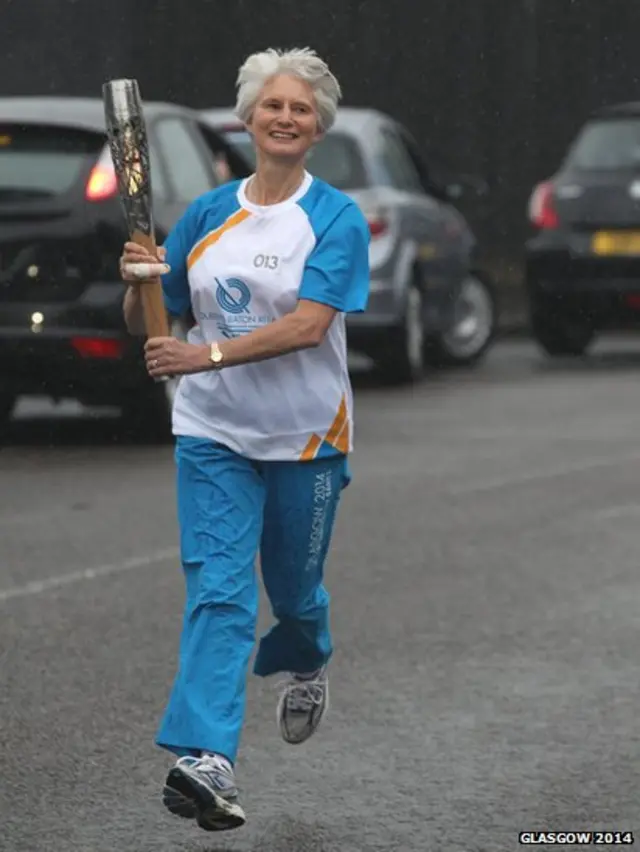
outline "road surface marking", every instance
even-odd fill
[[[446,489],[447,493],[456,496],[468,494],[479,493],[532,482],[544,481],[577,473],[625,464],[640,460],[640,455],[634,454],[625,457],[606,459],[596,459],[556,468],[553,470],[493,478],[483,482],[471,483]]]
[[[133,557],[125,561],[106,564],[39,580],[32,581],[21,586],[0,590],[0,604],[12,599],[40,594],[47,591],[79,582],[117,574],[176,558],[179,556],[179,548],[173,547],[151,553],[143,556]]]
[[[592,515],[597,519],[607,520],[621,518],[636,518],[640,513],[640,503],[628,503],[626,504],[614,505],[597,510]]]

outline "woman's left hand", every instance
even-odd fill
[[[208,368],[208,347],[185,342],[172,337],[149,338],[145,345],[145,359],[148,373],[152,377],[176,376],[204,371]]]

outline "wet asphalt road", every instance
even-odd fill
[[[640,830],[640,348],[603,344],[586,363],[548,365],[527,342],[499,345],[480,369],[431,378],[412,391],[379,388],[365,378],[357,382],[357,450],[353,458],[354,482],[345,494],[329,570],[336,652],[332,668],[332,711],[320,733],[306,745],[292,749],[279,741],[275,725],[276,683],[250,678],[248,715],[238,772],[249,823],[236,833],[210,835],[163,812],[158,795],[169,758],[152,745],[155,729],[174,671],[183,592],[178,564],[171,449],[113,443],[109,421],[33,417],[37,408],[25,406],[0,459],[0,848],[4,852],[337,852],[463,852],[516,850],[519,831]],[[260,629],[270,621],[264,606]]]

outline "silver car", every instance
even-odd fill
[[[371,281],[369,305],[365,313],[348,316],[348,338],[350,350],[368,355],[387,380],[405,382],[420,379],[427,364],[467,365],[478,361],[492,343],[496,322],[496,309],[491,284],[474,266],[475,237],[453,201],[461,186],[441,187],[434,185],[414,139],[403,126],[388,116],[372,109],[340,108],[334,128],[310,151],[307,167],[312,174],[350,195],[362,209],[370,224],[371,237],[370,252]],[[201,117],[255,163],[251,137],[229,108],[202,110]]]

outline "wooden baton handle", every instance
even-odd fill
[[[159,276],[145,281],[141,282],[140,290],[146,334],[147,338],[170,336],[170,332],[167,312],[165,308],[161,280]],[[147,235],[137,229],[131,235],[131,240],[144,248],[156,258],[157,248],[153,235]]]

